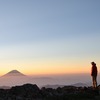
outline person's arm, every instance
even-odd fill
[[[98,76],[98,70],[96,66],[96,71]]]
[[[93,66],[91,69],[91,76],[93,76]]]

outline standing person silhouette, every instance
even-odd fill
[[[98,71],[97,73],[97,67],[95,62],[91,62],[92,66],[91,71],[92,80],[93,84],[93,88],[96,88],[97,86],[97,75]]]

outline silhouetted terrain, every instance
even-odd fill
[[[0,100],[100,100],[100,87],[99,85],[97,90],[96,88],[95,90],[90,87],[86,88],[88,87],[81,87],[69,86],[65,86],[61,88],[59,87],[56,89],[50,88],[46,88],[44,87],[40,89],[36,84],[25,84],[21,86],[17,86],[10,88],[12,89],[0,89]]]

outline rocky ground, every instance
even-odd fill
[[[82,87],[66,86],[61,88],[59,87],[56,89],[48,88],[42,87],[44,88],[39,89],[37,85],[33,84],[25,84],[21,86],[17,86],[10,88],[12,89],[0,89],[0,100],[100,100],[100,87],[99,85],[97,89],[93,89],[92,87]]]

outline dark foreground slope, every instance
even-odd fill
[[[0,100],[100,100],[100,96],[99,89],[100,91],[99,86],[97,90],[96,88],[95,90],[90,87],[86,88],[85,86],[84,88],[82,87],[66,86],[61,88],[60,87],[56,89],[48,88],[42,87],[44,88],[39,89],[37,85],[33,84],[35,85],[31,84],[25,84],[21,86],[17,86],[10,88],[12,89],[5,89],[7,90],[1,89],[0,90]]]

